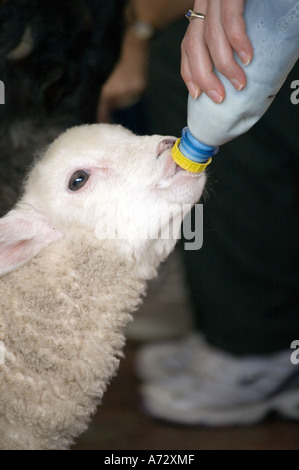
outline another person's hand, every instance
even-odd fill
[[[246,31],[243,13],[245,0],[195,0],[193,11],[205,14],[205,19],[198,18],[191,20],[182,44],[181,74],[191,95],[196,99],[203,90],[215,103],[221,103],[226,95],[223,85],[213,71],[213,66],[227,78],[238,91],[246,86],[246,76],[243,70],[234,59],[234,50],[245,65],[251,61],[253,53],[252,47]]]
[[[124,40],[120,59],[114,70],[102,88],[98,106],[97,118],[98,122],[112,122],[112,114],[114,110],[129,107],[139,101],[145,90],[147,81],[147,64],[148,46],[147,41],[137,38],[127,30]]]
[[[119,62],[104,86],[103,86],[98,106],[98,122],[110,122],[113,110],[130,106],[138,101],[144,92],[147,84],[147,70],[149,41],[136,36],[132,31],[131,26],[137,21],[145,22],[152,26],[154,31],[159,31],[171,24],[178,19],[183,17],[184,12],[192,6],[192,0],[129,0],[126,14],[127,18],[127,27],[123,43],[121,55]]]

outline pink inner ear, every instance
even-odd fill
[[[23,258],[26,251],[26,245],[28,245],[29,241],[30,240],[20,240],[20,241],[13,244],[9,246],[4,250],[4,254],[2,255],[1,253],[1,266],[3,262],[4,260],[4,264],[18,264]]]
[[[40,252],[41,250],[52,242],[60,238],[61,234],[52,227],[44,216],[35,210],[24,211],[17,209],[12,211],[0,221],[0,275],[6,274],[27,262]]]

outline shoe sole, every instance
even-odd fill
[[[247,425],[254,424],[262,420],[271,412],[275,412],[284,417],[290,419],[295,420],[299,420],[299,394],[298,389],[283,393],[277,396],[256,404],[235,406],[233,408],[195,409],[184,409],[180,410],[171,408],[167,402],[159,401],[153,398],[145,386],[143,389],[142,398],[144,408],[147,413],[156,418],[180,424],[189,425],[204,425],[211,426],[234,425]]]

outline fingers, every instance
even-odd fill
[[[245,22],[243,17],[244,9],[244,0],[225,0],[225,8],[221,8],[221,22],[225,31],[228,40],[233,49],[236,51],[244,65],[248,65],[252,58],[253,54],[251,43],[246,33],[246,29]]]
[[[214,0],[209,3],[207,14],[205,32],[205,41],[217,70],[230,80],[232,84],[237,90],[241,90],[246,84],[246,76],[243,70],[234,59],[233,49],[227,31],[230,33],[230,37],[234,37],[236,42],[238,36],[234,36],[235,32],[240,30],[239,23],[242,18],[241,13],[237,13],[237,7],[240,3],[239,0],[234,0],[234,7],[227,11],[227,0],[226,0],[225,4],[219,0]],[[226,17],[226,23],[222,24],[223,17]]]
[[[202,68],[201,65],[203,61],[208,59],[210,62],[209,66],[211,69],[211,63],[208,52],[203,48],[204,29],[204,25],[201,24],[204,20],[199,19],[197,25],[192,22],[190,22],[185,35],[181,44],[181,75],[186,85],[191,96],[195,99],[201,94],[201,72]],[[194,10],[199,11],[204,14],[206,11],[207,0],[203,0],[198,8],[194,4]],[[201,53],[203,53],[204,57],[200,57]]]
[[[242,62],[247,65],[250,61],[253,53],[250,41],[246,34],[246,29],[243,14],[245,0],[204,0],[196,0],[194,7],[198,11],[206,14],[206,20],[197,19],[191,20],[182,44],[182,52],[181,73],[191,95],[195,98],[203,91],[216,103],[222,102],[225,96],[225,91],[222,83],[214,73],[214,66],[228,79],[238,91],[246,86],[246,76],[244,71],[234,59],[234,50],[238,54]]]
[[[192,97],[197,98],[200,94],[202,90],[206,92],[210,98],[219,103],[222,101],[225,93],[223,85],[213,72],[213,63],[208,49],[206,45],[204,37],[205,33],[205,27],[202,20],[196,20],[191,21],[182,43],[181,52],[181,74]]]

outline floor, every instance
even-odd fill
[[[94,418],[87,432],[83,434],[73,449],[82,450],[220,450],[251,450],[255,449],[270,450],[299,450],[299,423],[283,420],[273,416],[259,424],[246,427],[230,427],[210,428],[204,427],[192,428],[181,426],[176,426],[155,420],[145,414],[140,405],[140,399],[138,393],[138,381],[133,372],[133,366],[137,345],[130,341],[126,348],[126,358],[122,362],[118,375],[113,381],[104,397],[103,404]]]
[[[299,450],[299,422],[285,420],[275,416],[270,416],[259,424],[250,426],[224,427],[189,427],[171,424],[156,420],[147,415],[142,408],[139,392],[139,382],[134,372],[134,365],[136,354],[143,343],[139,339],[149,340],[157,336],[149,320],[157,321],[158,316],[160,321],[159,332],[162,338],[168,326],[170,333],[175,334],[171,329],[174,324],[179,325],[180,332],[190,329],[191,316],[186,301],[186,293],[182,287],[180,261],[175,253],[170,260],[165,264],[157,281],[152,282],[144,305],[138,314],[140,319],[128,329],[128,340],[125,350],[125,357],[122,361],[118,374],[113,380],[104,396],[103,402],[87,431],[80,438],[73,447],[74,450],[196,450],[251,450],[255,449],[272,450]],[[145,329],[139,328],[139,324],[146,325]],[[167,312],[171,313],[171,321],[167,316]]]

